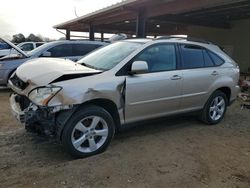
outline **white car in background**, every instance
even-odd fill
[[[44,42],[24,42],[17,45],[22,51],[28,52],[44,44]],[[8,49],[6,49],[0,50],[0,58],[5,56],[7,55],[14,54],[18,54],[18,50],[17,52],[14,48],[13,49],[10,45]]]

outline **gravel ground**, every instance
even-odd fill
[[[223,188],[250,187],[250,111],[246,109],[241,110],[239,102],[234,103],[228,110],[225,118],[218,126],[207,126],[199,122],[193,117],[170,118],[158,121],[153,121],[129,128],[115,136],[108,150],[104,153],[90,158],[74,160],[65,152],[60,144],[56,143],[53,139],[49,140],[27,132],[12,117],[10,112],[8,100],[9,90],[0,90],[0,187],[56,187],[113,187],[117,188],[122,187],[188,187],[192,188],[213,187]]]

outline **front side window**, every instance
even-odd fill
[[[52,47],[52,48],[47,51],[50,52],[51,52],[51,57],[67,57],[72,56],[72,44],[60,44],[62,45],[58,45],[54,47]]]
[[[176,68],[176,60],[175,45],[173,44],[159,44],[147,48],[135,58],[134,59],[133,61],[146,61],[148,65],[149,71],[150,72],[168,71],[177,69]]]

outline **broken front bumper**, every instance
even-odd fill
[[[12,94],[9,99],[11,110],[12,114],[20,123],[24,124],[25,122],[25,115],[23,110],[22,112],[22,110],[19,103],[16,102],[16,98],[17,96],[16,94]]]
[[[25,128],[31,130],[48,134],[52,135],[55,131],[55,114],[51,113],[48,108],[40,108],[32,103],[27,97],[16,94],[12,94],[9,99],[12,113],[13,115],[20,123],[25,125]]]
[[[15,118],[21,123],[24,125],[27,130],[31,130],[33,132],[37,132],[52,136],[57,135],[59,140],[60,136],[65,124],[71,116],[74,113],[78,106],[68,106],[46,107],[39,107],[32,103],[27,97],[16,94],[12,94],[9,99],[12,113]]]

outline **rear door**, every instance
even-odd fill
[[[146,61],[149,68],[149,72],[142,74],[138,74],[131,76],[127,75],[126,80],[125,107],[125,118],[126,122],[128,122],[150,118],[161,116],[177,112],[179,108],[181,93],[182,74],[180,70],[177,70],[177,62],[176,48],[174,44],[162,43],[163,44],[158,44],[148,47],[134,58],[131,63],[135,61]]]
[[[72,44],[60,44],[58,45],[57,45],[47,50],[47,51],[51,53],[51,57],[62,58],[72,59],[73,60],[71,57],[73,56],[72,53]]]
[[[182,44],[178,47],[180,47],[182,67],[183,77],[182,98],[180,108],[183,111],[201,109],[209,96],[209,91],[213,84],[219,76],[219,72],[210,55],[210,52],[204,48],[196,45]]]
[[[102,46],[98,44],[89,44],[85,43],[87,44],[73,44],[72,47],[72,55],[73,55],[75,60],[77,61],[78,60],[87,54],[100,47]]]

